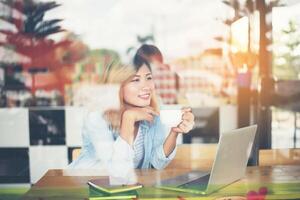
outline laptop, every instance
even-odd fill
[[[252,148],[257,128],[257,124],[243,128],[237,129],[223,133],[221,136],[218,144],[216,156],[213,164],[211,172],[197,171],[192,171],[186,174],[178,176],[174,178],[163,180],[158,183],[154,186],[161,189],[183,192],[205,195],[207,195],[224,187],[244,177],[246,170],[247,164]]]

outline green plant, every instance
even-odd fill
[[[275,46],[276,46],[274,54],[274,71],[278,78],[283,79],[299,79],[300,73],[300,52],[299,54],[300,48],[300,30],[299,26],[294,19],[290,20],[286,28],[283,29],[277,36],[275,42]]]

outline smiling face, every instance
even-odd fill
[[[152,74],[148,67],[146,65],[142,65],[144,66],[140,67],[136,74],[123,86],[123,95],[125,107],[126,106],[145,107],[150,105],[152,97],[154,94],[154,88],[155,88],[153,79],[152,78]]]

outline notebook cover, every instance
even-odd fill
[[[124,192],[122,192],[111,194],[104,192],[101,191],[90,186],[89,189],[89,200],[100,200],[105,199],[109,200],[120,199],[130,199],[137,198],[137,192],[135,190]]]
[[[133,191],[139,189],[143,187],[142,184],[126,185],[111,185],[110,186],[109,181],[110,180],[101,178],[99,179],[95,179],[88,181],[87,185],[88,184],[91,187],[97,190],[108,194],[112,194],[129,191]]]

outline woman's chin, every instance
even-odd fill
[[[147,107],[151,105],[149,104],[145,104],[147,105],[140,105],[137,107]]]
[[[150,106],[150,103],[140,103],[135,105],[138,107],[146,107]]]
[[[134,107],[145,107],[150,106],[150,100],[149,102],[143,101],[136,102],[138,101],[134,102],[135,103],[131,102],[125,102],[125,106]]]

